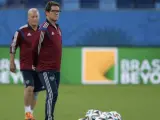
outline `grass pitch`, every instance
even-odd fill
[[[58,102],[56,106],[55,115],[55,120],[76,120],[81,117],[83,117],[86,111],[93,108],[98,109],[105,111],[115,110],[119,112],[122,116],[124,120],[159,120],[160,102],[160,85],[153,86],[149,86],[139,85],[135,86],[127,85],[126,86],[120,85],[116,86],[112,85],[95,85],[91,86],[75,85],[60,85]],[[0,85],[0,120],[24,120],[23,94],[23,85]],[[45,96],[45,92],[41,92],[38,98],[38,102],[34,113],[37,120],[44,120],[44,110]]]

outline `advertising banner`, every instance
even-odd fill
[[[86,47],[82,48],[80,47],[72,48],[63,48],[63,52],[61,70],[61,83],[66,84],[160,84],[160,53],[159,55],[160,48],[118,48],[112,47],[114,48],[106,47]],[[0,84],[23,84],[23,78],[20,71],[19,60],[19,50],[18,50],[15,58],[16,69],[16,73],[11,73],[9,69],[10,60],[9,59],[9,47],[1,47],[0,50],[1,51],[0,56]]]
[[[117,52],[117,48],[83,48],[82,51],[82,83],[85,84],[113,84],[117,83],[118,71],[118,65]]]
[[[118,49],[119,53],[118,55],[119,73],[119,83],[122,84],[160,84],[160,48],[120,48]]]
[[[88,47],[90,48],[83,48],[82,51],[82,80],[81,80],[83,84],[160,84],[160,53],[159,55],[160,48],[106,48],[99,47],[95,48]]]
[[[61,83],[68,84],[81,84],[81,48],[63,48],[62,64],[61,71]],[[23,79],[22,75],[20,71],[19,56],[19,51],[18,49],[15,56],[16,72],[17,73],[11,73],[10,70],[10,60],[9,47],[0,47],[0,80],[0,84],[23,84]]]
[[[21,73],[20,70],[19,58],[18,56],[19,50],[17,50],[17,55],[16,53],[15,57],[16,73],[11,73],[10,70],[10,58],[9,47],[0,47],[0,52],[1,50],[0,55],[0,84],[22,84],[23,82],[23,78]]]

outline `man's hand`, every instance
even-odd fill
[[[10,71],[14,73],[16,73],[16,66],[14,62],[10,62]]]
[[[33,64],[32,66],[32,70],[34,70],[35,72],[36,68]]]

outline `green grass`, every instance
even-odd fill
[[[141,85],[135,86],[105,86],[107,85],[99,86],[95,86],[69,85],[61,85],[60,87],[58,103],[57,103],[55,115],[56,120],[76,120],[79,118],[84,116],[85,112],[89,109],[93,108],[98,109],[105,111],[114,110],[118,111],[122,116],[124,120],[159,120],[160,98],[160,86],[139,86]],[[23,120],[24,116],[23,99],[23,86],[13,85],[0,85],[0,120]],[[35,115],[38,120],[44,120],[44,108],[45,96],[45,92],[41,92],[38,98],[38,103],[35,109]]]

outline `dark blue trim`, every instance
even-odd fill
[[[46,28],[42,27],[38,30],[46,31],[48,29]]]
[[[51,39],[50,36],[48,29],[46,31],[49,38],[50,39]]]
[[[22,35],[20,36],[24,37],[22,38],[25,39],[25,37],[24,33],[20,30],[17,31]]]

